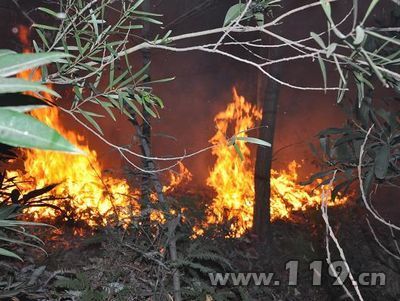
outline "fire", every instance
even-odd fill
[[[190,171],[185,167],[183,163],[179,161],[177,165],[179,169],[179,171],[178,172],[170,171],[169,176],[169,185],[163,187],[163,192],[165,193],[169,193],[175,191],[175,189],[179,186],[187,183],[191,181],[192,179],[192,175]]]
[[[56,107],[35,110],[30,114],[58,131],[72,143],[79,147],[86,155],[74,155],[57,152],[36,150],[22,150],[22,154],[25,158],[24,163],[24,170],[17,170],[8,172],[8,177],[18,177],[18,187],[22,193],[44,187],[50,184],[58,184],[50,193],[58,199],[51,201],[52,207],[29,207],[26,212],[32,214],[35,219],[53,219],[60,215],[59,209],[63,212],[67,212],[70,218],[77,220],[84,221],[90,226],[104,225],[112,221],[123,222],[130,219],[133,214],[139,209],[134,197],[138,195],[131,191],[128,184],[125,180],[116,178],[104,173],[96,151],[90,149],[83,136],[63,127],[60,120],[59,113]],[[24,47],[24,52],[30,52],[29,30],[23,26],[19,26],[18,31],[20,40]],[[31,80],[38,80],[42,77],[39,70],[30,70],[20,73],[19,77]]]
[[[8,175],[17,175],[22,181],[19,188],[24,191],[40,188],[53,183],[59,184],[52,190],[51,194],[66,199],[52,201],[51,204],[66,212],[73,213],[74,219],[86,221],[89,226],[104,225],[111,221],[123,221],[129,219],[137,208],[137,204],[131,200],[129,185],[125,180],[117,179],[103,173],[96,151],[90,149],[86,143],[84,137],[72,131],[67,130],[61,125],[57,108],[53,107],[34,111],[32,115],[57,130],[71,142],[79,147],[87,155],[72,155],[58,152],[35,150],[22,150],[25,159],[24,164],[24,171],[18,170]],[[28,212],[33,214],[35,219],[52,218],[59,216],[60,212],[49,207],[30,207]]]
[[[206,223],[214,224],[233,219],[237,221],[231,225],[232,232],[240,235],[244,233],[247,229],[251,228],[252,222],[253,203],[254,195],[254,178],[250,156],[250,148],[241,141],[238,141],[237,144],[245,159],[241,161],[238,155],[232,147],[227,147],[227,136],[229,131],[233,134],[247,130],[254,127],[257,120],[261,120],[261,111],[249,103],[234,90],[233,93],[233,102],[228,105],[225,111],[218,113],[214,119],[216,125],[217,131],[215,135],[209,141],[216,146],[212,150],[212,154],[217,157],[214,167],[213,167],[207,180],[207,185],[213,188],[217,194],[210,209]],[[245,132],[241,136],[247,136]]]
[[[22,194],[32,190],[39,189],[51,184],[59,184],[49,193],[57,199],[51,201],[51,206],[33,207],[28,208],[26,212],[32,215],[35,220],[54,219],[60,216],[60,211],[66,213],[65,219],[71,219],[84,222],[90,226],[101,226],[111,223],[122,223],[129,222],[133,216],[141,213],[137,200],[140,196],[140,192],[129,187],[125,179],[119,179],[103,172],[103,167],[98,158],[97,152],[91,149],[87,143],[85,137],[65,128],[61,122],[58,110],[55,106],[30,112],[33,116],[55,129],[86,154],[84,155],[73,155],[57,152],[34,150],[21,150],[24,159],[24,170],[8,171],[8,177],[17,177],[18,187]],[[192,175],[180,161],[178,167],[178,172],[169,172],[169,184],[163,187],[163,193],[173,192],[178,185],[190,181]],[[29,28],[19,25],[18,30],[19,38],[24,48],[25,53],[30,52]],[[40,70],[29,70],[20,73],[18,77],[37,81],[41,79]],[[162,213],[155,210],[151,214],[151,219],[162,223],[165,219]],[[44,95],[45,98],[50,99],[50,95]],[[153,201],[157,201],[155,194]]]
[[[50,203],[53,206],[31,207],[26,210],[36,219],[55,219],[60,216],[60,212],[69,213],[62,218],[83,221],[90,226],[102,226],[107,224],[129,222],[134,215],[141,214],[137,200],[140,196],[139,191],[131,188],[126,181],[105,173],[96,151],[91,149],[83,136],[65,128],[61,123],[59,113],[56,107],[35,110],[32,115],[57,130],[71,142],[80,148],[87,155],[73,155],[49,151],[31,150],[22,150],[25,159],[23,170],[8,171],[8,177],[17,177],[19,190],[23,193],[52,184],[57,184],[50,194],[58,197]],[[203,225],[220,224],[225,221],[231,221],[230,228],[232,237],[239,237],[252,227],[254,198],[254,161],[249,146],[241,141],[235,142],[244,158],[242,162],[233,147],[229,146],[227,138],[235,134],[246,137],[248,130],[255,127],[262,115],[261,110],[248,102],[234,90],[233,95],[233,102],[228,105],[226,109],[215,116],[217,132],[210,140],[214,147],[211,152],[216,158],[215,164],[211,170],[206,184],[215,190],[216,195],[207,211],[207,218]],[[292,212],[318,206],[321,202],[321,190],[317,190],[310,186],[301,186],[298,182],[297,170],[302,166],[293,160],[284,171],[271,170],[271,215],[273,220],[290,218]],[[190,181],[192,176],[189,170],[179,161],[178,166],[179,171],[169,175],[169,185],[163,186],[163,193],[175,193],[176,188]],[[25,27],[19,27],[20,40],[25,47],[24,52],[30,52],[29,30]],[[19,76],[30,80],[39,80],[41,75],[39,70],[22,72]],[[155,210],[150,215],[151,220],[165,223],[165,217],[162,212]],[[200,235],[203,230],[196,226],[195,232]],[[152,194],[151,200],[157,202],[156,194]],[[344,203],[347,198],[343,198],[336,203]]]
[[[252,159],[250,148],[239,140],[237,144],[244,158],[242,162],[233,147],[227,147],[227,137],[239,132],[241,136],[247,136],[245,131],[255,127],[257,121],[261,119],[261,110],[246,101],[244,97],[238,95],[234,88],[232,103],[228,104],[226,110],[217,114],[214,119],[217,130],[216,134],[209,141],[215,145],[211,153],[216,157],[215,165],[211,170],[206,184],[213,188],[217,194],[208,210],[207,219],[207,224],[219,224],[228,220],[232,221],[230,227],[231,235],[237,237],[241,236],[252,227],[254,199],[255,195],[254,184],[254,163]],[[271,214],[272,220],[290,218],[291,212],[318,206],[321,202],[321,190],[317,190],[310,186],[303,186],[298,183],[298,175],[297,170],[302,166],[293,160],[288,166],[286,171],[271,170]],[[337,203],[343,203],[346,199],[342,199]]]

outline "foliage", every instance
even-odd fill
[[[84,118],[101,135],[102,131],[96,119],[105,116],[85,109],[85,104],[93,104],[99,107],[115,121],[115,110],[131,118],[143,117],[143,110],[156,119],[158,115],[157,108],[163,108],[163,101],[153,93],[150,84],[172,80],[168,79],[149,81],[148,73],[150,62],[144,66],[133,66],[131,61],[128,57],[130,52],[126,51],[132,40],[137,40],[140,35],[140,31],[146,23],[159,25],[163,23],[158,20],[160,15],[138,10],[144,0],[128,1],[120,1],[108,0],[87,2],[79,0],[62,1],[58,10],[64,12],[60,15],[53,9],[41,7],[39,11],[53,19],[53,24],[34,24],[39,40],[34,43],[36,53],[42,53],[56,50],[71,54],[68,58],[57,64],[57,70],[52,73],[43,67],[43,76],[45,81],[57,84],[68,85],[74,92],[75,96],[69,109],[70,113]],[[155,38],[167,43],[170,31],[164,36]]]
[[[378,83],[382,84],[385,88],[399,89],[399,75],[391,70],[398,65],[400,54],[397,50],[400,42],[392,32],[382,33],[377,28],[367,27],[365,23],[378,1],[372,1],[365,14],[360,21],[356,20],[352,30],[347,34],[342,33],[337,27],[332,18],[332,10],[330,2],[322,0],[321,4],[329,22],[329,24],[335,34],[335,42],[332,37],[326,42],[317,34],[311,32],[311,36],[324,53],[325,59],[318,53],[318,58],[323,76],[325,88],[327,81],[327,76],[325,64],[332,58],[339,75],[339,90],[336,102],[340,103],[343,99],[351,81],[355,82],[359,107],[368,96],[365,92],[369,89],[374,90]]]
[[[279,6],[280,0],[260,0],[254,1],[250,5],[248,11],[244,12],[246,8],[246,4],[241,2],[230,7],[226,14],[223,26],[227,26],[237,21],[247,20],[254,19],[260,27],[264,24],[264,16],[265,12],[270,13],[272,8],[275,6]],[[244,17],[240,20],[237,19],[244,13]]]
[[[345,193],[347,192],[351,184],[358,180],[358,172],[357,167],[359,166],[361,146],[366,142],[362,159],[362,175],[365,190],[368,194],[375,183],[381,184],[383,183],[395,186],[398,186],[398,181],[399,168],[397,163],[400,132],[400,124],[398,120],[398,112],[389,111],[382,108],[376,108],[370,104],[364,103],[362,108],[354,108],[349,121],[343,128],[331,128],[322,131],[318,134],[322,151],[319,155],[330,168],[321,173],[314,175],[314,178],[325,178],[324,184],[329,182],[329,178],[336,169],[341,172],[337,177],[337,183],[332,196],[336,197],[338,192]],[[370,127],[372,129],[365,142],[367,131]]]
[[[106,293],[104,292],[93,289],[86,275],[82,273],[77,273],[75,278],[60,277],[54,284],[55,287],[64,289],[71,292],[69,294],[79,297],[79,300],[86,301],[101,301],[106,300]]]
[[[24,206],[19,202],[20,196],[12,179],[7,179],[3,173],[0,177],[0,193],[4,199],[0,205],[0,256],[5,256],[21,260],[23,259],[16,253],[9,250],[10,246],[31,247],[36,248],[46,253],[44,249],[41,247],[44,243],[37,237],[29,233],[26,229],[26,227],[39,226],[47,226],[44,224],[17,220],[17,218],[21,213]],[[29,194],[21,197],[27,202],[32,198],[41,194],[41,192],[33,191]]]
[[[348,116],[348,122],[341,128],[330,128],[322,131],[318,134],[321,152],[314,149],[315,154],[321,159],[326,167],[324,171],[313,176],[311,180],[319,178],[323,179],[322,185],[328,183],[335,169],[340,172],[336,177],[336,185],[332,196],[336,197],[338,192],[346,193],[351,185],[358,180],[358,166],[361,167],[362,176],[365,192],[370,192],[374,184],[398,186],[399,167],[397,162],[399,154],[400,133],[399,112],[392,103],[399,99],[400,87],[400,79],[394,71],[398,70],[398,63],[400,59],[400,53],[397,48],[400,43],[398,35],[391,32],[381,32],[363,28],[365,21],[376,3],[373,0],[361,23],[357,26],[355,35],[341,39],[347,45],[352,48],[351,54],[345,59],[346,65],[336,67],[340,74],[340,87],[351,88],[350,81],[350,75],[352,75],[356,90],[357,101],[349,101],[343,104]],[[385,98],[379,97],[380,91],[375,91],[380,84],[391,90],[392,95]],[[338,102],[343,101],[345,94],[345,89],[338,94]],[[361,147],[365,142],[365,146],[360,165],[360,155]],[[336,49],[340,44],[327,45],[326,48]],[[392,11],[393,16],[399,13],[400,9],[398,7]],[[330,10],[327,5],[325,9],[329,17]],[[398,25],[390,24],[394,27]],[[313,36],[317,42],[317,37]],[[369,130],[370,134],[366,137]],[[340,33],[336,34],[340,37]]]
[[[46,103],[37,98],[19,93],[38,93],[42,92],[57,96],[56,92],[41,84],[23,79],[12,77],[20,72],[39,67],[66,57],[68,56],[58,52],[38,54],[18,54],[10,50],[0,50],[0,89],[1,97],[4,101],[0,107],[0,142],[7,145],[17,147],[25,147],[76,153],[81,152],[54,130],[25,113],[33,109],[43,107]],[[44,225],[40,224],[16,220],[24,204],[18,204],[19,192],[15,189],[10,193],[6,191],[13,188],[13,182],[1,175],[0,190],[3,197],[9,195],[8,199],[4,198],[0,208],[0,241],[9,245],[35,247],[45,252],[40,246],[43,242],[38,238],[30,234],[25,230],[25,226]],[[5,247],[0,247],[0,255],[22,260],[20,256]],[[26,202],[33,197],[39,196],[42,192],[38,191],[24,197]],[[22,236],[22,239],[14,239],[15,234]],[[3,148],[7,155],[7,148]],[[27,241],[32,239],[33,243]]]
[[[28,115],[23,113],[40,106],[22,104],[18,106],[13,105],[0,107],[0,142],[15,147],[26,147],[71,152],[76,154],[79,150],[51,128]],[[45,64],[59,60],[68,56],[62,53],[24,54],[17,54],[10,50],[0,50],[0,93],[5,94],[12,99],[15,93],[28,92],[45,92],[57,96],[58,94],[45,86],[38,83],[22,79],[11,77],[23,71],[41,66]]]
[[[232,263],[228,260],[223,252],[217,248],[211,240],[204,237],[199,237],[192,241],[181,241],[180,250],[181,248],[180,258],[172,265],[175,267],[184,275],[182,278],[182,294],[185,300],[205,300],[210,297],[213,300],[236,300],[238,297],[237,293],[229,287],[223,288],[218,288],[210,286],[208,274],[224,271],[233,271]]]

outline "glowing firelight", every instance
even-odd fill
[[[104,173],[96,151],[90,149],[83,136],[65,128],[61,123],[58,110],[56,106],[32,111],[32,115],[46,124],[55,129],[85,153],[85,155],[74,155],[51,151],[31,150],[21,150],[24,158],[24,169],[7,172],[9,177],[15,177],[19,180],[18,187],[23,193],[35,189],[41,188],[51,184],[58,184],[50,193],[58,198],[50,202],[53,207],[32,207],[27,209],[27,213],[32,214],[35,219],[55,218],[60,215],[60,211],[53,209],[56,207],[68,213],[70,217],[85,222],[90,226],[104,225],[112,221],[123,222],[130,219],[139,208],[133,196],[137,193],[131,191],[128,184],[125,180],[116,178]],[[19,26],[18,31],[20,40],[24,47],[24,52],[30,52],[29,30],[23,26]],[[19,73],[19,77],[31,80],[37,80],[41,78],[40,70],[30,70]]]
[[[18,188],[23,193],[52,184],[58,184],[50,193],[58,198],[51,202],[52,207],[31,207],[26,210],[36,219],[56,219],[60,214],[56,207],[69,214],[64,217],[86,222],[90,226],[100,226],[116,222],[129,222],[134,215],[140,214],[140,209],[136,200],[140,197],[140,192],[131,188],[125,180],[116,178],[104,172],[96,151],[90,149],[83,136],[65,128],[62,124],[56,107],[34,110],[31,114],[58,131],[72,143],[79,147],[86,155],[72,155],[58,152],[34,150],[22,150],[22,154],[25,158],[23,170],[8,171],[7,175],[18,179]],[[206,220],[202,226],[195,227],[195,232],[200,235],[203,227],[212,224],[219,224],[231,220],[231,236],[238,237],[244,234],[252,227],[254,198],[254,164],[250,149],[243,141],[237,141],[237,145],[243,155],[244,160],[242,162],[233,147],[227,145],[227,138],[236,133],[247,137],[246,130],[254,128],[262,116],[261,110],[249,103],[233,89],[233,100],[226,109],[215,116],[217,132],[209,141],[216,146],[212,150],[212,154],[217,158],[206,182],[208,186],[215,190],[216,195],[207,211]],[[321,191],[309,186],[299,186],[297,170],[301,165],[293,160],[284,171],[271,170],[271,213],[272,219],[290,218],[292,212],[318,206],[321,202]],[[163,187],[164,194],[174,192],[175,188],[191,180],[192,176],[183,164],[178,163],[179,173],[170,173],[169,185]],[[24,52],[30,52],[29,32],[26,27],[19,27],[20,41],[25,47]],[[21,72],[20,77],[33,80],[41,80],[40,70]],[[160,222],[166,221],[163,213],[156,210],[151,213],[151,219]],[[334,204],[346,203],[347,198],[342,198]],[[152,193],[152,200],[157,201],[156,195]]]
[[[42,188],[50,184],[59,184],[49,193],[57,199],[50,201],[51,206],[31,207],[26,210],[35,220],[54,219],[60,216],[59,208],[66,214],[65,219],[69,218],[74,220],[83,222],[90,226],[101,226],[112,223],[124,224],[130,221],[132,217],[141,213],[137,200],[140,196],[139,190],[132,189],[124,179],[119,179],[103,172],[103,168],[96,151],[89,148],[85,137],[65,128],[61,122],[58,109],[55,107],[33,110],[32,115],[46,124],[55,129],[86,154],[84,155],[74,155],[58,152],[35,150],[21,150],[24,161],[24,168],[8,172],[7,177],[16,177],[18,188],[23,194],[32,190]],[[168,185],[162,188],[165,193],[172,192],[176,186],[191,179],[191,174],[180,161],[178,165],[178,173],[170,172]],[[18,32],[20,41],[24,47],[24,53],[30,52],[29,29],[24,26],[18,26]],[[21,72],[18,77],[37,81],[41,79],[40,69]],[[156,210],[150,214],[152,220],[163,222],[163,216],[158,217]],[[47,99],[51,95],[44,95]],[[155,196],[154,201],[158,201]]]
[[[211,152],[216,158],[215,164],[211,170],[206,184],[213,188],[217,194],[208,210],[206,224],[219,224],[228,220],[232,221],[230,228],[231,236],[238,237],[242,235],[252,227],[253,217],[253,209],[255,193],[254,186],[254,164],[249,147],[239,140],[237,144],[245,160],[241,161],[234,148],[227,146],[227,138],[236,133],[242,132],[241,136],[248,136],[243,132],[256,126],[256,122],[261,119],[261,110],[248,102],[233,89],[233,101],[227,106],[226,110],[217,114],[214,119],[218,131],[209,141],[216,146]],[[321,190],[316,190],[312,187],[299,185],[297,170],[301,165],[293,160],[288,166],[287,170],[280,171],[272,170],[271,179],[271,214],[272,220],[285,218],[289,218],[292,211],[304,210],[308,208],[318,206],[321,202]],[[346,199],[341,199],[334,204],[343,203]],[[196,233],[201,234],[201,229],[194,229]]]

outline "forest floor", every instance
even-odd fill
[[[334,285],[335,279],[329,275],[326,262],[325,227],[319,209],[296,213],[290,221],[277,221],[272,224],[273,244],[271,248],[260,248],[250,234],[239,238],[225,238],[221,229],[211,228],[201,237],[190,238],[190,230],[181,227],[177,233],[178,262],[170,262],[168,252],[168,231],[166,225],[146,225],[140,222],[128,229],[104,228],[88,234],[68,226],[56,230],[48,228],[40,237],[45,240],[47,255],[29,248],[25,250],[25,262],[19,263],[3,262],[0,271],[0,283],[8,282],[9,286],[1,293],[2,299],[11,300],[173,300],[172,275],[178,268],[184,300],[311,300],[348,300],[341,286]],[[332,228],[342,247],[354,278],[364,272],[383,272],[386,276],[386,284],[360,287],[365,300],[400,300],[400,262],[385,254],[376,242],[365,219],[365,212],[353,203],[342,207],[329,207],[329,215]],[[209,272],[253,272],[274,273],[274,279],[280,280],[280,285],[257,286],[253,283],[248,286],[237,286],[231,283],[226,286],[211,286]],[[287,264],[291,261],[298,261],[297,284],[293,286],[288,285],[289,271]],[[313,262],[322,262],[322,284],[313,285],[314,274],[309,265]],[[386,229],[374,227],[376,233],[385,244],[394,247],[392,238]],[[332,261],[341,259],[331,240],[330,247]],[[353,293],[348,279],[344,282]]]

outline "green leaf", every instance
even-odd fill
[[[92,116],[103,117],[103,116],[91,113],[92,112],[83,111],[85,110],[78,109],[79,113],[81,113],[97,131],[103,135],[103,132],[101,128]]]
[[[142,113],[141,112],[138,108],[129,97],[125,97],[124,100],[128,105],[128,106],[132,108],[136,114],[137,114],[144,120],[146,120]],[[131,115],[130,117],[132,117]]]
[[[361,51],[362,53],[369,65],[373,70],[375,74],[379,79],[385,87],[388,87],[388,85],[382,73],[378,68],[369,55],[364,49],[361,49]]]
[[[363,19],[361,23],[362,24],[364,24],[366,20],[374,8],[378,3],[381,0],[372,0]]]
[[[271,147],[271,145],[270,143],[260,139],[252,137],[236,137],[236,140],[240,140],[245,142],[250,143],[267,147]]]
[[[13,111],[22,113],[31,111],[33,110],[48,107],[45,105],[22,105],[20,106],[1,106],[0,109],[4,109],[11,110]]]
[[[32,27],[46,30],[54,31],[58,31],[59,29],[59,28],[43,24],[40,24],[36,23],[32,25]]]
[[[128,25],[122,26],[123,25],[119,26],[116,26],[120,29],[129,30],[133,30],[142,29],[143,27],[143,25]]]
[[[0,56],[0,76],[7,77],[18,73],[25,70],[30,69],[53,62],[58,61],[61,59],[69,56],[68,54],[57,52],[51,52],[49,53],[31,53],[15,54]]]
[[[0,256],[4,256],[19,259],[17,260],[23,261],[21,257],[20,257],[16,254],[12,252],[0,247]]]
[[[327,76],[325,64],[323,60],[319,54],[317,56],[320,67],[322,73],[324,85],[325,92],[326,91],[327,83]]]
[[[151,61],[149,62],[145,65],[138,71],[132,76],[132,80],[135,80],[145,73],[148,69],[151,63]]]
[[[335,63],[336,66],[340,76],[341,81],[343,82],[344,86],[347,86],[347,82],[346,78],[343,73],[342,69],[336,55],[333,55],[333,56]]]
[[[37,28],[36,27],[36,31],[43,43],[48,49],[49,47],[49,45],[47,40],[41,29]]]
[[[370,35],[375,37],[386,41],[397,45],[400,46],[400,40],[397,39],[393,37],[388,37],[372,31],[366,30],[365,32]]]
[[[152,110],[145,104],[143,104],[143,107],[147,113],[149,113],[152,117],[156,118],[158,117],[156,113]]]
[[[108,102],[103,101],[96,99],[102,107],[103,107],[113,120],[114,121],[116,121],[116,119],[113,112],[112,113],[111,107],[113,107],[113,104]]]
[[[328,58],[333,54],[336,49],[337,45],[337,43],[332,43],[327,47],[326,54],[327,58]]]
[[[379,150],[375,158],[374,169],[374,171],[376,178],[380,179],[384,179],[387,173],[389,165],[390,155],[390,146],[386,144],[379,149]]]
[[[112,83],[110,82],[107,88],[108,89],[110,89],[114,87],[115,88],[120,86],[119,84],[126,76],[129,72],[129,70],[126,70],[114,80],[113,81]]]
[[[39,83],[26,80],[17,78],[1,78],[0,76],[0,92],[1,94],[6,93],[15,93],[28,91],[35,92],[45,92],[57,97],[61,96],[56,92],[49,88]]]
[[[241,14],[242,14],[246,7],[246,4],[242,3],[238,3],[230,7],[225,17],[225,19],[223,25],[223,26],[227,26],[238,18],[239,18]]]
[[[367,171],[363,184],[364,189],[366,194],[369,194],[370,191],[372,186],[374,177],[374,173],[372,169],[371,167],[371,169]]]
[[[48,14],[49,15],[50,15],[56,18],[60,18],[60,15],[62,15],[62,13],[58,13],[50,9],[44,7],[40,7],[37,9]]]
[[[236,152],[239,156],[242,162],[243,160],[244,162],[244,157],[242,152],[241,151],[239,147],[236,143],[234,143],[232,144]]]
[[[321,0],[321,5],[325,13],[329,20],[331,19],[331,8],[330,1],[328,0]]]
[[[321,38],[320,37],[320,36],[313,32],[311,32],[310,35],[318,44],[321,48],[325,49],[326,48],[325,44]]]
[[[132,12],[136,10],[144,1],[145,0],[138,0],[133,6],[129,8],[129,12]]]
[[[357,26],[356,29],[356,34],[355,38],[353,42],[353,45],[360,45],[364,40],[366,35],[364,30],[361,26]]]
[[[82,152],[54,130],[31,116],[18,112],[6,109],[0,109],[0,142],[12,146],[16,147],[35,148],[39,149],[60,151],[74,153],[82,153]]]
[[[257,13],[256,14],[255,12],[254,17],[258,26],[263,26],[265,22],[264,17],[264,13],[260,12]]]
[[[12,54],[16,54],[16,52],[8,49],[0,49],[0,57],[3,56]]]
[[[152,23],[157,25],[161,25],[164,24],[160,21],[153,18],[148,17],[144,16],[140,16],[135,18]],[[137,10],[135,13],[136,14],[140,14]]]
[[[47,253],[44,249],[39,246],[38,245],[26,242],[23,240],[10,239],[10,238],[3,236],[0,235],[0,240],[3,241],[13,244],[21,245],[30,247],[38,249],[42,251],[47,254]]]

